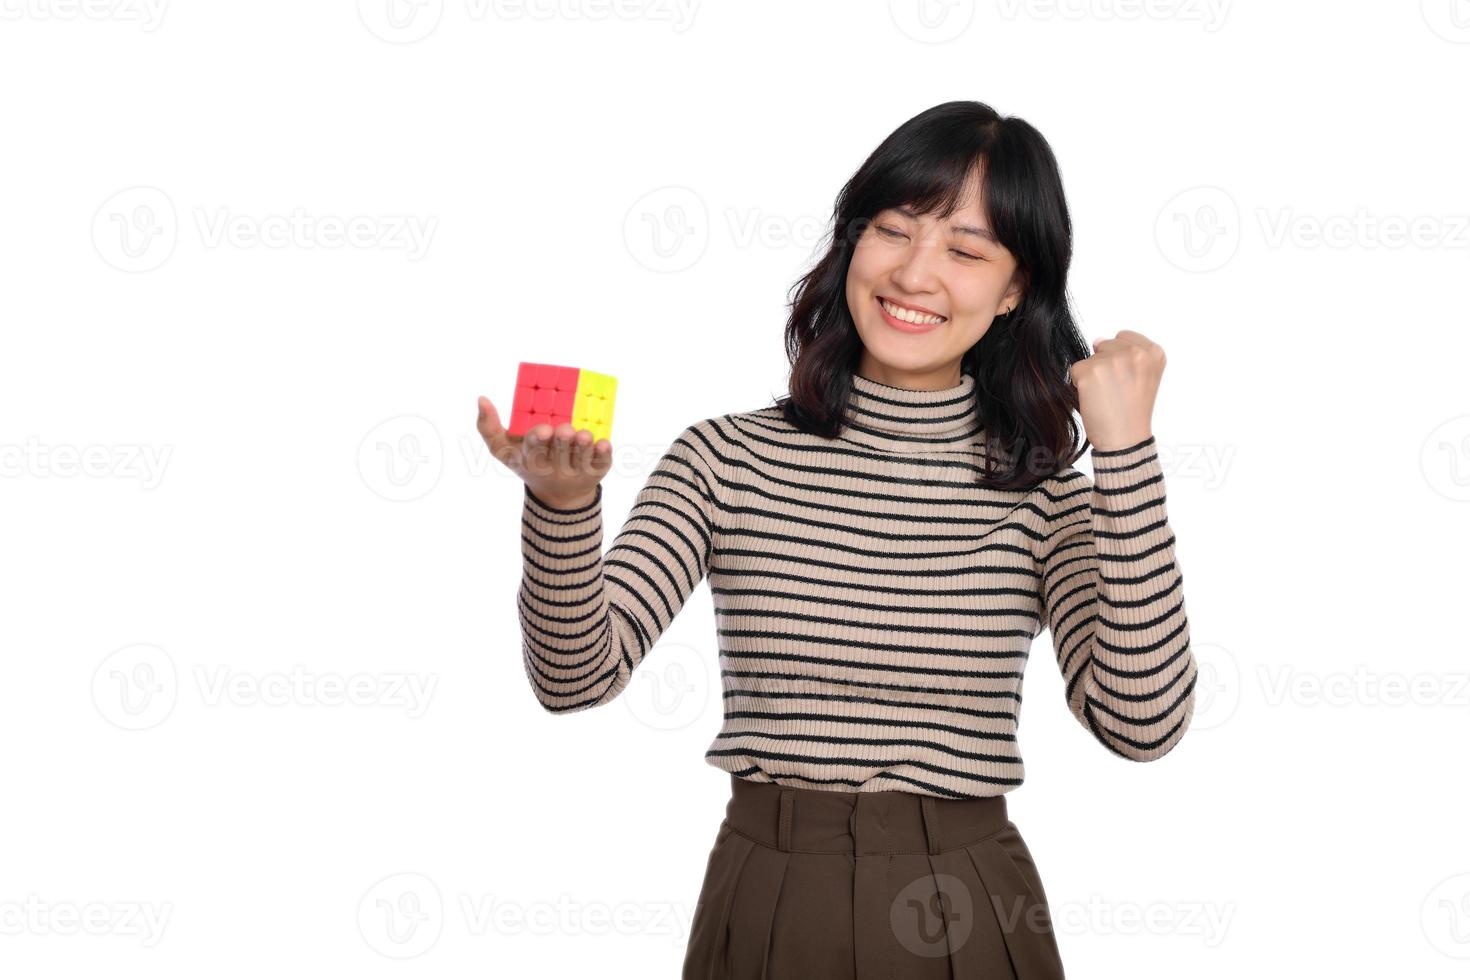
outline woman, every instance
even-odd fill
[[[1051,631],[1072,714],[1102,746],[1129,760],[1155,760],[1177,745],[1191,719],[1196,671],[1150,418],[1165,359],[1159,346],[1131,330],[1085,348],[1064,295],[1071,254],[1070,220],[1053,152],[1033,126],[974,102],[950,102],[921,113],[890,134],[850,180],[837,201],[830,250],[797,285],[784,340],[792,366],[788,395],[767,407],[690,424],[657,465],[607,555],[602,554],[601,479],[611,467],[611,445],[569,425],[533,427],[522,444],[507,438],[492,404],[481,398],[479,428],[495,456],[524,479],[523,569],[519,600],[526,672],[539,701],[551,712],[579,711],[614,699],[706,574],[717,613],[725,722],[705,761],[730,774],[732,795],[709,857],[685,960],[684,978],[1061,978],[1062,968],[1041,879],[1003,798],[1024,779],[1015,734],[1029,644],[1044,623]],[[1093,479],[1070,465],[1090,442]]]

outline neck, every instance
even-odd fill
[[[865,351],[854,373],[884,385],[911,390],[936,390],[951,389],[960,384],[962,379],[961,361],[957,359],[949,364],[938,368],[922,370],[909,370],[882,364]]]
[[[889,384],[854,372],[848,404],[849,424],[853,439],[871,447],[907,452],[933,452],[961,450],[973,447],[981,430],[975,403],[975,380],[973,374],[961,373],[953,384],[938,388],[913,388]]]

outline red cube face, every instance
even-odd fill
[[[572,421],[580,368],[555,365],[521,362],[518,369],[517,381],[508,434],[514,436],[524,436],[529,429],[540,424],[558,425]]]

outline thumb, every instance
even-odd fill
[[[478,403],[477,429],[493,456],[504,464],[514,469],[514,460],[518,452],[511,443],[501,423],[493,403],[484,396],[479,396]]]
[[[486,397],[482,395],[478,400],[477,428],[487,441],[503,435],[503,428],[493,403]]]

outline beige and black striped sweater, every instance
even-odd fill
[[[1024,671],[1031,641],[1044,625],[1050,627],[1072,714],[1109,750],[1134,760],[1157,759],[1181,740],[1192,715],[1196,672],[1155,440],[1114,452],[1092,451],[1094,478],[1069,467],[1028,492],[986,490],[974,482],[981,456],[972,374],[943,390],[904,390],[855,375],[848,428],[831,441],[789,426],[776,406],[699,421],[683,430],[657,465],[605,555],[601,488],[587,507],[560,511],[523,492],[523,575],[518,598],[525,669],[538,699],[553,713],[587,709],[615,698],[706,574],[715,606],[724,700],[723,728],[704,756],[710,765],[754,781],[841,791],[897,790],[951,798],[997,795],[1022,783],[1024,771],[1016,740]]]

